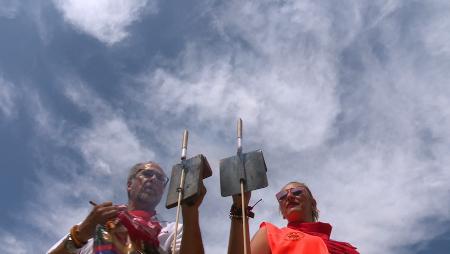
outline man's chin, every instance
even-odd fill
[[[153,196],[155,195],[151,195],[144,193],[146,194],[141,194],[138,199],[139,203],[144,204],[152,205],[156,203],[157,204],[159,203],[160,199],[160,198]]]

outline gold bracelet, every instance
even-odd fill
[[[75,225],[71,228],[70,233],[75,246],[78,248],[80,248],[86,244],[88,242],[86,241],[82,242],[79,238],[78,234],[79,230],[79,225]]]

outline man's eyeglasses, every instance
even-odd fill
[[[286,199],[288,195],[289,191],[292,195],[296,196],[300,196],[303,192],[304,191],[302,187],[294,187],[296,188],[291,188],[286,190],[282,190],[276,194],[276,197],[279,202],[280,202]]]
[[[168,177],[162,174],[161,174],[154,170],[143,170],[139,172],[139,175],[141,175],[145,177],[150,179],[154,177],[157,181],[165,186],[168,183],[169,179]]]

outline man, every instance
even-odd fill
[[[168,179],[161,167],[155,162],[150,161],[143,163],[138,163],[130,169],[127,183],[128,205],[124,206],[115,205],[111,202],[106,202],[95,206],[89,214],[79,225],[75,225],[64,238],[57,243],[49,250],[47,254],[86,254],[103,253],[102,250],[110,250],[112,246],[102,245],[102,236],[106,234],[108,238],[115,237],[129,242],[127,246],[121,246],[134,253],[144,252],[165,254],[171,252],[175,228],[175,223],[168,223],[157,220],[155,208],[160,201]],[[176,252],[182,254],[191,253],[200,254],[204,252],[199,225],[199,214],[198,209],[206,192],[206,188],[202,184],[200,196],[192,206],[182,205],[183,224],[184,230],[178,230],[178,236],[176,242]],[[130,236],[123,237],[123,231]],[[134,252],[129,248],[138,248]],[[116,234],[110,234],[113,230]]]
[[[267,222],[261,223],[260,228],[255,234],[250,242],[246,243],[252,253],[265,254],[287,254],[291,253],[300,254],[358,254],[355,247],[347,243],[335,241],[330,239],[331,229],[331,225],[327,223],[317,222],[318,218],[318,214],[317,203],[308,187],[305,184],[297,182],[290,182],[281,189],[276,195],[279,205],[279,209],[283,218],[287,220],[287,227],[279,228],[272,224]],[[242,227],[242,219],[248,220],[248,217],[243,219],[239,212],[241,211],[240,196],[236,194],[233,198],[233,205],[230,212],[231,226],[228,253],[238,254],[243,252]],[[247,207],[250,197],[250,193],[245,193],[245,204]]]

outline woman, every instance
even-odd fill
[[[288,223],[286,227],[279,228],[272,224],[267,222],[261,223],[260,228],[253,237],[251,241],[246,243],[252,251],[248,254],[284,254],[288,253],[303,254],[358,254],[355,247],[347,243],[335,241],[330,239],[331,225],[327,223],[317,222],[318,218],[318,214],[317,203],[308,187],[304,184],[299,182],[290,182],[281,189],[276,195],[278,201],[281,214]],[[241,197],[237,195],[233,197],[233,205],[230,212],[231,224],[230,236],[228,254],[243,253],[242,226],[242,216],[239,216]],[[250,198],[250,192],[245,195],[245,203],[248,207],[248,202]],[[248,225],[247,227],[247,236],[248,234]]]

